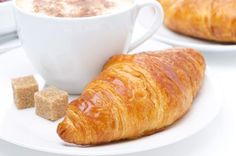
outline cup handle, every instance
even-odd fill
[[[155,1],[157,2],[152,1],[154,2],[145,2],[141,4],[138,4],[138,6],[137,15],[140,11],[140,10],[146,7],[148,7],[153,8],[155,12],[155,16],[154,17],[155,19],[152,25],[148,31],[139,39],[133,43],[132,43],[128,49],[128,53],[150,38],[151,38],[161,25],[163,21],[164,17],[164,14],[161,6],[159,2]]]

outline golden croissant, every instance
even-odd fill
[[[198,38],[215,41],[222,42],[236,42],[236,0],[158,0],[162,5],[164,9],[165,13],[165,25],[170,29],[176,32]]]
[[[198,52],[194,50],[185,48],[176,48],[163,51],[147,52],[131,55],[117,55],[110,58],[97,78],[88,85],[83,92],[80,97],[69,104],[67,110],[65,118],[58,126],[57,131],[58,135],[66,142],[82,145],[92,145],[127,139],[132,139],[152,134],[163,129],[172,124],[186,113],[192,104],[193,100],[200,88],[204,78],[205,66],[205,62],[203,56]]]

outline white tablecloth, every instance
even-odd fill
[[[141,155],[158,156],[180,156],[184,155],[193,156],[223,156],[221,155],[230,156],[236,156],[236,99],[235,101],[236,93],[236,53],[226,53],[205,53],[208,65],[211,67],[215,75],[216,80],[219,82],[217,88],[221,90],[221,95],[224,99],[223,104],[221,111],[213,122],[207,126],[204,130],[184,140],[174,144],[158,149],[151,151],[134,154],[131,155],[135,156]],[[0,55],[0,79],[8,79],[12,77],[35,73],[35,71],[21,48],[19,48],[7,53]],[[13,156],[17,155],[32,156],[37,156],[41,155],[48,156],[59,156],[54,154],[45,153],[23,148],[0,140],[0,156]],[[151,50],[162,49],[170,46],[156,42],[154,40],[150,40],[137,49],[140,50]]]

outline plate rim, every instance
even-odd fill
[[[62,150],[53,148],[42,147],[35,145],[31,145],[26,143],[22,143],[13,139],[8,138],[3,136],[0,133],[0,139],[7,142],[15,145],[21,147],[31,150],[55,154],[72,155],[84,155],[89,156],[96,155],[100,156],[107,155],[116,155],[127,154],[143,152],[147,151],[161,148],[166,146],[171,145],[184,140],[196,134],[207,127],[212,121],[216,118],[220,111],[222,106],[223,98],[220,93],[220,89],[218,87],[218,90],[215,84],[218,82],[211,77],[214,77],[214,73],[213,73],[211,68],[207,65],[205,73],[207,73],[209,79],[212,85],[211,85],[215,95],[216,95],[218,103],[217,106],[218,106],[216,110],[209,120],[206,122],[201,126],[189,132],[188,134],[181,137],[177,137],[179,138],[174,140],[175,141],[165,143],[156,147],[155,144],[150,144],[153,146],[146,146],[142,148],[136,148],[138,149],[132,148],[124,150],[126,151],[118,150],[112,150],[104,152],[98,151],[90,152],[84,151],[80,151],[80,153],[74,152],[74,150],[70,151]]]
[[[214,45],[207,45],[195,43],[190,42],[180,41],[170,38],[168,38],[160,34],[160,28],[153,36],[154,39],[161,42],[165,42],[164,43],[176,46],[183,46],[191,48],[196,48],[208,51],[208,52],[211,51],[220,52],[224,51],[225,52],[235,50],[236,52],[236,42],[235,44],[225,45],[218,45],[221,43]],[[163,24],[162,23],[161,27],[172,33],[177,36],[181,36],[185,37],[189,39],[198,40],[204,42],[208,42],[206,41],[192,37],[186,35],[182,35],[177,33],[170,30]]]

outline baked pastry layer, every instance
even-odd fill
[[[205,62],[203,56],[198,52],[192,49],[179,48],[160,51],[148,52],[132,55],[118,55],[111,57],[105,65],[103,70],[94,81],[91,82],[84,90],[80,97],[69,104],[64,121],[59,124],[57,131],[59,136],[66,142],[83,145],[101,144],[119,140],[136,138],[154,133],[172,124],[186,113],[192,105],[193,100],[200,88],[204,78],[205,66]]]
[[[186,35],[203,39],[215,41],[220,42],[229,42],[236,43],[236,0],[158,0],[162,5],[164,9],[165,13],[165,25],[170,29],[176,32]]]

